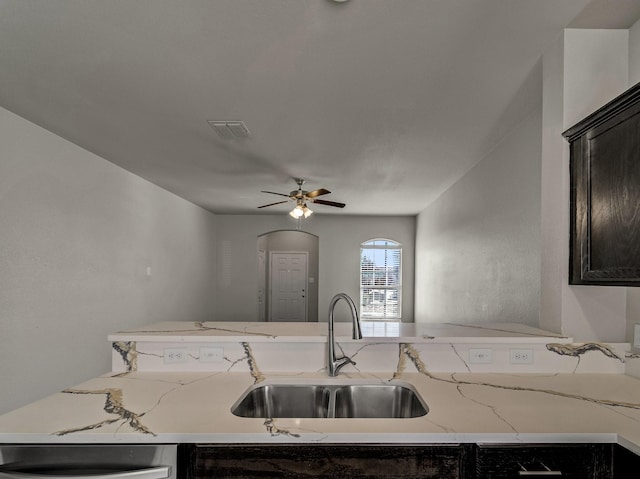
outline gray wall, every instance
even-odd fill
[[[109,333],[145,323],[168,320],[204,321],[212,317],[215,304],[215,246],[216,220],[215,216],[9,112],[0,107],[0,384],[0,413],[110,370]]]
[[[463,178],[418,216],[416,244],[416,321],[456,321],[471,322],[493,320],[523,322],[571,336],[578,340],[631,341],[633,325],[640,321],[640,288],[620,288],[568,285],[569,161],[568,145],[560,135],[563,131],[640,80],[640,21],[629,30],[566,30],[542,59],[542,87],[537,106],[524,121],[518,122],[502,141]],[[520,180],[521,192],[502,180],[508,176]],[[527,176],[540,182],[525,183],[521,180]]]
[[[302,229],[319,237],[318,305],[319,309],[319,321],[326,321],[327,307],[333,295],[339,292],[346,292],[357,301],[359,294],[359,258],[360,244],[369,239],[382,237],[395,240],[403,244],[403,321],[413,321],[413,299],[415,217],[378,217],[322,215],[318,214],[305,221]],[[294,224],[284,212],[272,215],[218,215],[218,292],[216,306],[216,320],[233,321],[255,321],[257,317],[257,302],[245,299],[257,297],[257,265],[256,248],[258,236],[269,231],[296,228]],[[347,320],[341,312],[336,311],[338,320]]]
[[[418,216],[416,244],[416,322],[512,322],[537,325],[538,319],[540,280],[540,164],[541,111],[539,104],[522,120],[479,162],[462,178]]]

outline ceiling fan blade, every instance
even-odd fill
[[[341,208],[345,207],[345,204],[336,202],[319,199],[314,199],[316,200],[312,200],[314,204],[315,203],[330,206]]]
[[[307,193],[306,196],[307,198],[311,198],[311,199],[321,195],[323,195],[331,193],[330,191],[323,188],[321,188]]]
[[[277,202],[260,206],[257,208],[263,208],[271,206],[281,204],[289,202],[287,201],[280,201],[278,202]]]
[[[290,195],[286,194],[279,193],[275,192],[267,191],[261,191],[262,193],[266,193],[273,194],[281,196],[290,197]]]

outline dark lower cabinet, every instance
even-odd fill
[[[190,464],[190,479],[219,478],[418,478],[463,479],[467,477],[467,447],[459,445],[427,445],[421,446],[387,445],[282,445],[274,446],[259,445],[245,446],[196,445],[192,450]]]
[[[640,457],[620,446],[611,444],[489,444],[406,445],[394,444],[384,445],[362,444],[248,445],[217,445],[182,445],[179,479],[248,478],[417,478],[460,479],[547,478],[554,477],[578,479],[630,479],[640,477]]]
[[[640,457],[632,452],[621,446],[615,444],[613,451],[613,470],[612,479],[631,479],[640,477]]]
[[[605,444],[529,445],[478,445],[476,449],[476,478],[490,479],[533,478],[548,478],[553,477],[579,479],[610,479],[612,471],[612,446]]]

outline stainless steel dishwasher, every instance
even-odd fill
[[[177,479],[177,445],[110,445],[0,445],[0,479],[78,479],[82,478],[101,479]]]

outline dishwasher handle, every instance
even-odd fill
[[[0,471],[0,479],[80,479],[84,478],[91,479],[165,479],[170,477],[170,466],[161,466],[141,469],[127,470],[106,473],[90,474],[79,472],[75,475],[72,468],[66,468],[63,466],[56,466],[59,471],[64,471],[64,473],[52,473],[52,471],[40,473],[29,473],[17,471]]]

